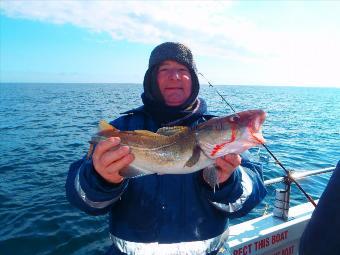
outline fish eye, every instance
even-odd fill
[[[235,122],[240,120],[240,117],[236,114],[231,116],[230,115],[230,120],[231,122]]]

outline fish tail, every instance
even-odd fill
[[[117,129],[106,121],[105,120],[101,120],[99,123],[99,131],[106,131],[110,130],[114,131],[118,131],[118,129]]]

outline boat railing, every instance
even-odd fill
[[[307,177],[332,172],[335,170],[335,166],[329,167],[317,170],[295,171],[289,171],[287,175],[281,177],[265,180],[264,183],[266,186],[271,185],[278,183],[283,183],[285,187],[282,189],[276,189],[275,199],[274,206],[273,215],[286,221],[288,220],[290,199],[291,185],[293,183],[297,180],[303,179]]]

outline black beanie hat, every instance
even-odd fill
[[[184,109],[186,108],[193,103],[194,103],[197,98],[199,91],[199,81],[197,75],[197,70],[196,66],[191,50],[186,46],[180,43],[172,42],[165,42],[155,47],[151,53],[149,61],[149,67],[145,74],[143,84],[144,88],[144,92],[143,99],[144,104],[149,103],[153,105],[157,104],[160,106],[167,107],[162,96],[157,83],[157,70],[159,65],[164,61],[168,60],[172,60],[184,65],[189,69],[191,75],[192,83],[192,91],[190,96],[186,102],[182,105],[177,107],[171,107],[174,108]]]
[[[195,71],[195,73],[197,69],[194,61],[192,53],[190,49],[184,45],[180,43],[170,42],[166,42],[161,44],[154,48],[154,49],[151,53],[149,61],[149,68],[159,64],[164,61],[169,60],[173,60],[178,62],[186,66],[190,69]]]

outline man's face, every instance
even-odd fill
[[[158,70],[157,75],[157,82],[161,93],[165,101],[166,105],[171,106],[180,106],[190,97],[192,88],[192,84],[191,75],[189,70],[186,66],[179,63],[175,61],[168,60],[161,63]]]

